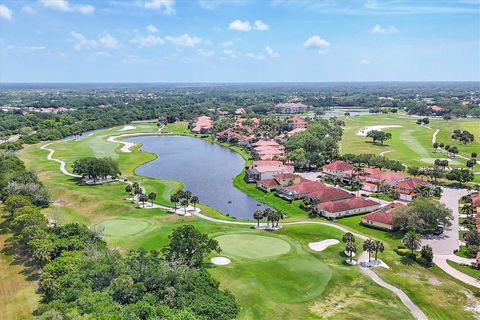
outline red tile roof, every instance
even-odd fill
[[[285,173],[289,172],[293,173],[294,169],[294,167],[293,166],[283,165],[281,166],[264,166],[256,167],[255,170],[260,173],[267,172],[276,172],[281,171]]]
[[[341,189],[336,188],[332,187],[326,187],[328,188],[321,189],[308,194],[307,193],[307,198],[318,199],[323,202],[352,198],[355,196],[348,192]]]
[[[480,207],[480,194],[478,194],[470,196],[472,197],[472,205],[475,207]]]
[[[308,181],[286,187],[285,188],[289,190],[297,192],[299,194],[308,194],[326,188],[328,188],[328,186],[322,183],[314,181]]]
[[[346,171],[351,170],[353,169],[353,165],[349,164],[344,161],[336,161],[329,164],[323,166],[324,170],[325,169],[336,171]]]
[[[274,187],[279,186],[279,183],[274,179],[264,179],[266,180],[261,180],[256,183],[259,184],[269,187]]]
[[[476,256],[476,260],[480,260],[480,251],[478,251]]]
[[[273,176],[273,178],[280,179],[294,179],[299,177],[301,176],[291,173],[284,173],[282,174],[278,174]]]
[[[271,166],[278,165],[276,166],[283,165],[283,163],[282,161],[268,160],[256,160],[252,162],[252,167],[267,166]]]
[[[291,119],[288,122],[292,124],[299,125],[305,125],[308,123],[305,120],[299,117],[295,117]]]
[[[393,225],[393,217],[391,213],[393,209],[403,205],[404,204],[396,203],[392,203],[388,205],[383,207],[378,210],[363,216],[363,219],[388,225]]]
[[[364,208],[376,205],[378,205],[378,203],[372,200],[361,197],[355,197],[350,199],[339,201],[334,201],[324,202],[317,205],[317,208],[330,213],[334,213],[346,211],[348,210]]]

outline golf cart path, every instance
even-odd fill
[[[440,130],[439,129],[435,129],[437,130],[433,133],[432,140],[432,144],[436,142],[437,137],[437,133],[438,134]]]
[[[44,150],[49,151],[49,154],[47,156],[47,160],[55,161],[56,162],[60,163],[60,171],[65,175],[73,177],[77,177],[78,178],[82,176],[78,175],[68,172],[65,167],[66,165],[66,163],[62,160],[57,159],[52,157],[55,151],[55,150],[48,148],[47,147],[54,142],[50,142],[40,147],[40,149]]]
[[[422,320],[427,319],[423,313],[408,297],[402,290],[389,284],[384,281],[373,271],[368,268],[361,268],[362,271],[376,283],[386,289],[389,290],[399,297],[402,302],[409,310],[416,319]],[[343,232],[350,232],[363,240],[369,239],[367,237],[358,233],[353,232],[341,226],[330,223],[318,221],[299,221],[297,222],[287,222],[283,225],[291,225],[314,224],[328,226],[335,228]],[[202,214],[198,208],[192,211],[193,215],[205,220],[217,223],[239,225],[251,225],[255,226],[256,222],[246,222],[222,220],[209,217]],[[50,151],[46,159],[60,163],[60,170],[63,174],[68,176],[79,177],[79,176],[68,172],[65,168],[65,162],[61,160],[52,157],[55,151],[55,150],[47,148],[51,143],[42,146],[40,149]],[[158,205],[158,208],[162,208],[168,210],[172,210],[172,208]],[[120,141],[114,141],[121,143]]]

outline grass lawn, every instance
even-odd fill
[[[6,234],[0,234],[0,248],[2,249],[0,253],[0,318],[8,320],[20,320],[33,319],[32,312],[38,307],[39,297],[35,292],[36,288],[34,281],[29,279],[28,271],[17,261],[13,257],[11,253],[5,246],[5,242],[8,238]]]
[[[446,154],[441,152],[434,152],[432,145],[432,136],[436,129],[440,130],[437,136],[437,141],[442,142],[446,145],[457,146],[459,150],[459,154],[469,158],[471,153],[480,151],[480,143],[477,138],[472,144],[464,145],[456,140],[450,139],[454,129],[468,130],[477,137],[480,137],[480,127],[477,119],[455,119],[448,122],[440,118],[430,118],[430,123],[426,126],[422,126],[415,124],[417,117],[399,114],[384,115],[374,114],[355,117],[342,117],[346,124],[344,131],[344,137],[348,137],[348,139],[342,139],[340,146],[341,153],[369,153],[378,154],[385,152],[386,157],[400,161],[408,166],[425,166],[432,165],[437,158],[446,158]],[[368,137],[356,135],[358,131],[363,128],[375,125],[400,125],[400,128],[386,128],[381,130],[392,133],[393,138],[385,142],[385,145],[374,145]],[[457,167],[465,167],[466,159],[456,158],[448,158],[450,165]],[[480,171],[480,165],[475,165],[475,171]],[[480,181],[480,177],[476,174],[476,181]]]
[[[51,193],[54,204],[44,211],[48,216],[55,211],[61,213],[63,222],[75,221],[90,225],[99,224],[105,225],[106,239],[112,246],[124,249],[142,248],[159,250],[168,243],[168,237],[174,228],[187,223],[196,226],[200,231],[220,240],[225,250],[220,254],[231,258],[232,264],[225,266],[209,265],[209,270],[223,288],[227,288],[235,294],[241,307],[240,319],[310,319],[320,318],[343,319],[363,319],[367,314],[369,319],[412,319],[411,315],[396,296],[389,291],[376,285],[361,273],[358,268],[345,265],[342,245],[332,246],[321,252],[313,252],[308,247],[308,243],[329,239],[341,239],[343,233],[331,227],[318,225],[303,225],[287,226],[274,233],[250,229],[246,226],[219,224],[192,217],[183,217],[168,213],[160,209],[141,209],[131,202],[124,190],[126,184],[118,182],[95,186],[78,185],[76,180],[61,174],[56,162],[46,160],[47,151],[39,150],[41,144],[27,146],[17,153],[28,168],[36,171]],[[336,222],[352,229],[382,240],[386,243],[386,251],[379,256],[390,265],[393,270],[379,270],[383,279],[407,292],[414,302],[433,319],[474,319],[474,314],[463,309],[465,305],[475,302],[477,298],[466,296],[470,289],[457,283],[437,268],[425,269],[417,265],[406,264],[391,249],[400,243],[397,235],[363,227],[358,224],[360,216],[340,220]],[[179,182],[145,178],[135,175],[135,167],[155,158],[150,154],[137,151],[138,146],[130,153],[119,152],[121,145],[105,141],[108,134],[118,134],[120,127],[97,132],[77,142],[53,143],[52,148],[59,151],[58,156],[71,164],[76,159],[86,156],[97,156],[114,152],[121,169],[125,176],[146,186],[147,191],[155,191],[158,195],[156,202],[169,205],[168,195],[183,186]],[[306,220],[306,213],[299,208],[299,202],[290,203],[256,189],[254,184],[243,183],[240,175],[233,181],[240,189],[257,199],[290,215],[289,220]],[[34,309],[38,299],[34,293],[35,283],[24,281],[25,288],[11,291],[8,296],[21,295],[20,291],[32,293],[32,297],[26,296]],[[9,319],[22,319],[21,313],[31,314],[30,308],[16,305]],[[134,130],[120,133],[153,132],[158,129],[155,124],[141,124]],[[17,266],[5,265],[8,281],[19,281]],[[203,213],[216,218],[230,219],[213,209],[199,204]],[[170,130],[182,131],[185,125],[172,126]],[[10,301],[0,295],[0,301]]]
[[[235,256],[240,258],[255,259],[259,259],[268,258],[284,254],[289,252],[291,248],[290,244],[286,241],[274,237],[246,234],[230,234],[228,235],[223,235],[216,238],[222,250],[223,254]]]
[[[477,279],[480,278],[480,270],[472,268],[471,266],[460,264],[450,260],[447,260],[447,264],[461,272],[471,276]]]

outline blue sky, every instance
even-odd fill
[[[38,0],[34,1],[0,0],[0,81],[5,82],[265,82],[332,81],[444,81],[480,80],[480,0],[243,0]]]

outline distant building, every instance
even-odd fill
[[[448,109],[441,107],[437,105],[433,105],[428,108],[435,114],[438,115],[440,115],[448,111]]]
[[[308,106],[301,103],[280,103],[274,106],[274,112],[276,113],[285,114],[289,114],[302,113],[308,111]]]
[[[307,121],[299,117],[295,117],[288,120],[288,126],[290,130],[301,128],[306,128],[307,126]]]
[[[291,186],[289,185],[297,184],[304,180],[301,176],[291,173],[285,173],[283,174],[273,175],[272,179],[268,179],[262,180],[257,181],[257,186],[258,188],[267,192],[276,191],[280,187]]]
[[[235,114],[237,115],[241,115],[246,114],[246,110],[243,108],[238,108],[235,110]]]

